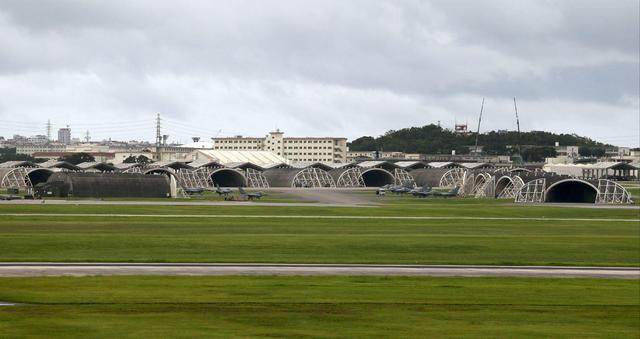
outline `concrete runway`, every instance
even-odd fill
[[[426,276],[459,277],[530,277],[553,278],[600,278],[623,279],[640,279],[640,268],[608,267],[573,267],[551,266],[488,266],[466,265],[374,265],[308,264],[249,264],[163,263],[0,263],[0,277],[72,276],[131,275],[186,275],[203,276],[248,275],[265,276],[272,275],[293,276],[297,275],[308,276],[350,275],[361,276]]]

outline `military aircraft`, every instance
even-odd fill
[[[458,187],[457,185],[455,188],[448,192],[434,192],[434,194],[432,195],[439,197],[445,197],[445,198],[449,197],[453,197],[457,196],[460,189],[459,185]]]
[[[218,195],[223,196],[227,196],[232,193],[233,193],[233,190],[230,188],[222,188],[218,185],[216,185],[216,189],[215,191]]]
[[[192,195],[190,194],[202,194],[205,190],[205,188],[186,188],[184,189],[185,193]]]
[[[0,195],[0,200],[15,200],[24,199],[20,196],[14,195],[10,194],[11,195]]]
[[[242,196],[246,196],[248,200],[259,199],[267,195],[262,192],[246,192],[242,187],[238,187],[239,194]]]
[[[423,187],[419,187],[414,189],[410,192],[413,196],[423,198],[434,195],[434,193],[433,189],[429,186],[425,186]]]
[[[394,185],[389,185],[387,189],[391,192],[395,194],[400,194],[402,195],[406,193],[411,193],[411,192],[414,188],[414,184],[411,182],[405,182],[405,183],[401,185],[397,185],[393,186]]]

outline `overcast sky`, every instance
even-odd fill
[[[288,136],[344,136],[351,139],[364,135],[378,136],[388,130],[439,122],[450,129],[456,123],[467,122],[475,131],[482,98],[486,97],[482,130],[516,129],[512,97],[516,96],[522,129],[574,133],[619,145],[639,146],[640,140],[639,1],[635,0],[511,1],[468,0],[414,1],[339,0],[245,1],[87,1],[55,1],[1,0],[0,5],[0,135],[43,134],[48,118],[56,129],[69,123],[74,137],[82,137],[88,128],[93,140],[106,138],[155,140],[154,118],[159,112],[163,120],[163,134],[170,134],[170,140],[187,142],[190,136],[262,135],[278,127]]]

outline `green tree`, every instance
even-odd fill
[[[437,125],[431,124],[420,127],[414,127],[388,131],[383,135],[375,138],[370,136],[361,137],[354,140],[349,144],[350,150],[357,151],[372,151],[382,149],[386,151],[400,151],[408,153],[449,154],[453,150],[460,154],[464,147],[474,147],[476,134],[457,134],[450,130],[444,129]],[[572,134],[557,134],[541,131],[534,131],[518,133],[514,131],[491,131],[478,135],[479,146],[483,146],[486,154],[499,154],[510,155],[509,147],[513,148],[513,145],[533,146],[540,147],[553,147],[556,141],[563,145],[570,145],[596,147],[602,147],[607,146],[590,139]],[[532,156],[539,157],[543,155],[533,151]]]
[[[153,162],[149,158],[143,155],[135,156],[132,156],[134,155],[128,157],[122,162],[125,163],[130,163],[147,164]]]
[[[95,161],[95,157],[87,153],[79,152],[81,153],[75,153],[68,155],[63,156],[58,159],[61,161],[65,161],[75,165],[85,162],[93,162]]]
[[[37,162],[37,159],[36,159],[29,155],[23,154],[17,154],[16,152],[16,148],[0,148],[0,163],[8,161],[30,161]]]
[[[558,155],[554,147],[548,146],[543,146],[541,147],[528,147],[523,149],[521,153],[522,158],[526,162],[541,162],[545,160],[545,158],[554,157]]]

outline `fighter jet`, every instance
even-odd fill
[[[410,193],[414,188],[414,184],[411,182],[405,182],[404,184],[395,186],[390,186],[389,191],[395,194],[399,194],[402,195],[406,193]]]
[[[248,200],[259,199],[267,195],[262,192],[246,192],[242,187],[238,187],[239,194],[242,196],[246,196]]]
[[[231,188],[222,188],[218,185],[216,183],[216,189],[215,191],[218,195],[222,196],[226,196],[225,197],[234,192],[233,191]]]
[[[14,195],[9,194],[11,195],[0,195],[0,200],[13,200],[24,199],[20,196]]]
[[[455,188],[448,192],[434,192],[433,196],[443,197],[447,198],[448,197],[456,197],[458,194],[460,188],[461,187],[457,186]]]
[[[434,192],[430,186],[425,186],[423,187],[419,187],[414,189],[410,192],[413,196],[421,198],[425,198],[429,196],[433,196]]]
[[[203,188],[186,188],[184,189],[185,193],[186,193],[190,195],[193,194],[201,194],[206,190]]]

